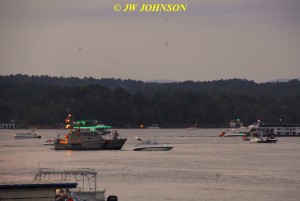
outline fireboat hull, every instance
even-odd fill
[[[59,143],[54,143],[54,149],[57,150],[118,150],[122,149],[122,148],[125,143],[127,139],[110,139],[108,140],[103,140],[99,142],[93,142],[75,143],[68,143],[66,144],[58,142]]]

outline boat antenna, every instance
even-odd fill
[[[69,113],[65,121],[66,125],[66,129],[72,128],[71,127],[71,123],[73,122],[70,122],[70,119],[72,115],[70,114]]]

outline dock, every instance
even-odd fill
[[[3,201],[13,201],[17,200],[36,201],[56,201],[57,199],[57,194],[56,190],[61,189],[76,188],[77,184],[78,183],[73,183],[62,181],[39,181],[35,180],[37,181],[24,181],[4,182],[0,182],[0,200]]]

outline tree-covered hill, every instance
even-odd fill
[[[0,76],[0,121],[19,120],[27,125],[58,125],[63,122],[68,111],[74,114],[76,119],[97,119],[116,127],[136,127],[141,124],[148,125],[156,123],[163,127],[184,127],[193,124],[204,127],[225,126],[231,119],[240,118],[244,123],[249,124],[258,119],[275,122],[280,119],[290,123],[300,123],[300,81],[294,80],[288,82],[266,83],[259,84],[252,81],[238,79],[203,82],[195,82],[191,81],[168,83],[146,83],[141,81],[116,79],[70,78],[43,76],[12,75],[8,76]]]

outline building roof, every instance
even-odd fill
[[[25,188],[40,187],[38,188],[45,187],[64,188],[76,188],[77,184],[77,183],[72,182],[60,181],[40,181],[34,180],[36,181],[16,181],[4,182],[0,182],[0,189],[9,188]]]

